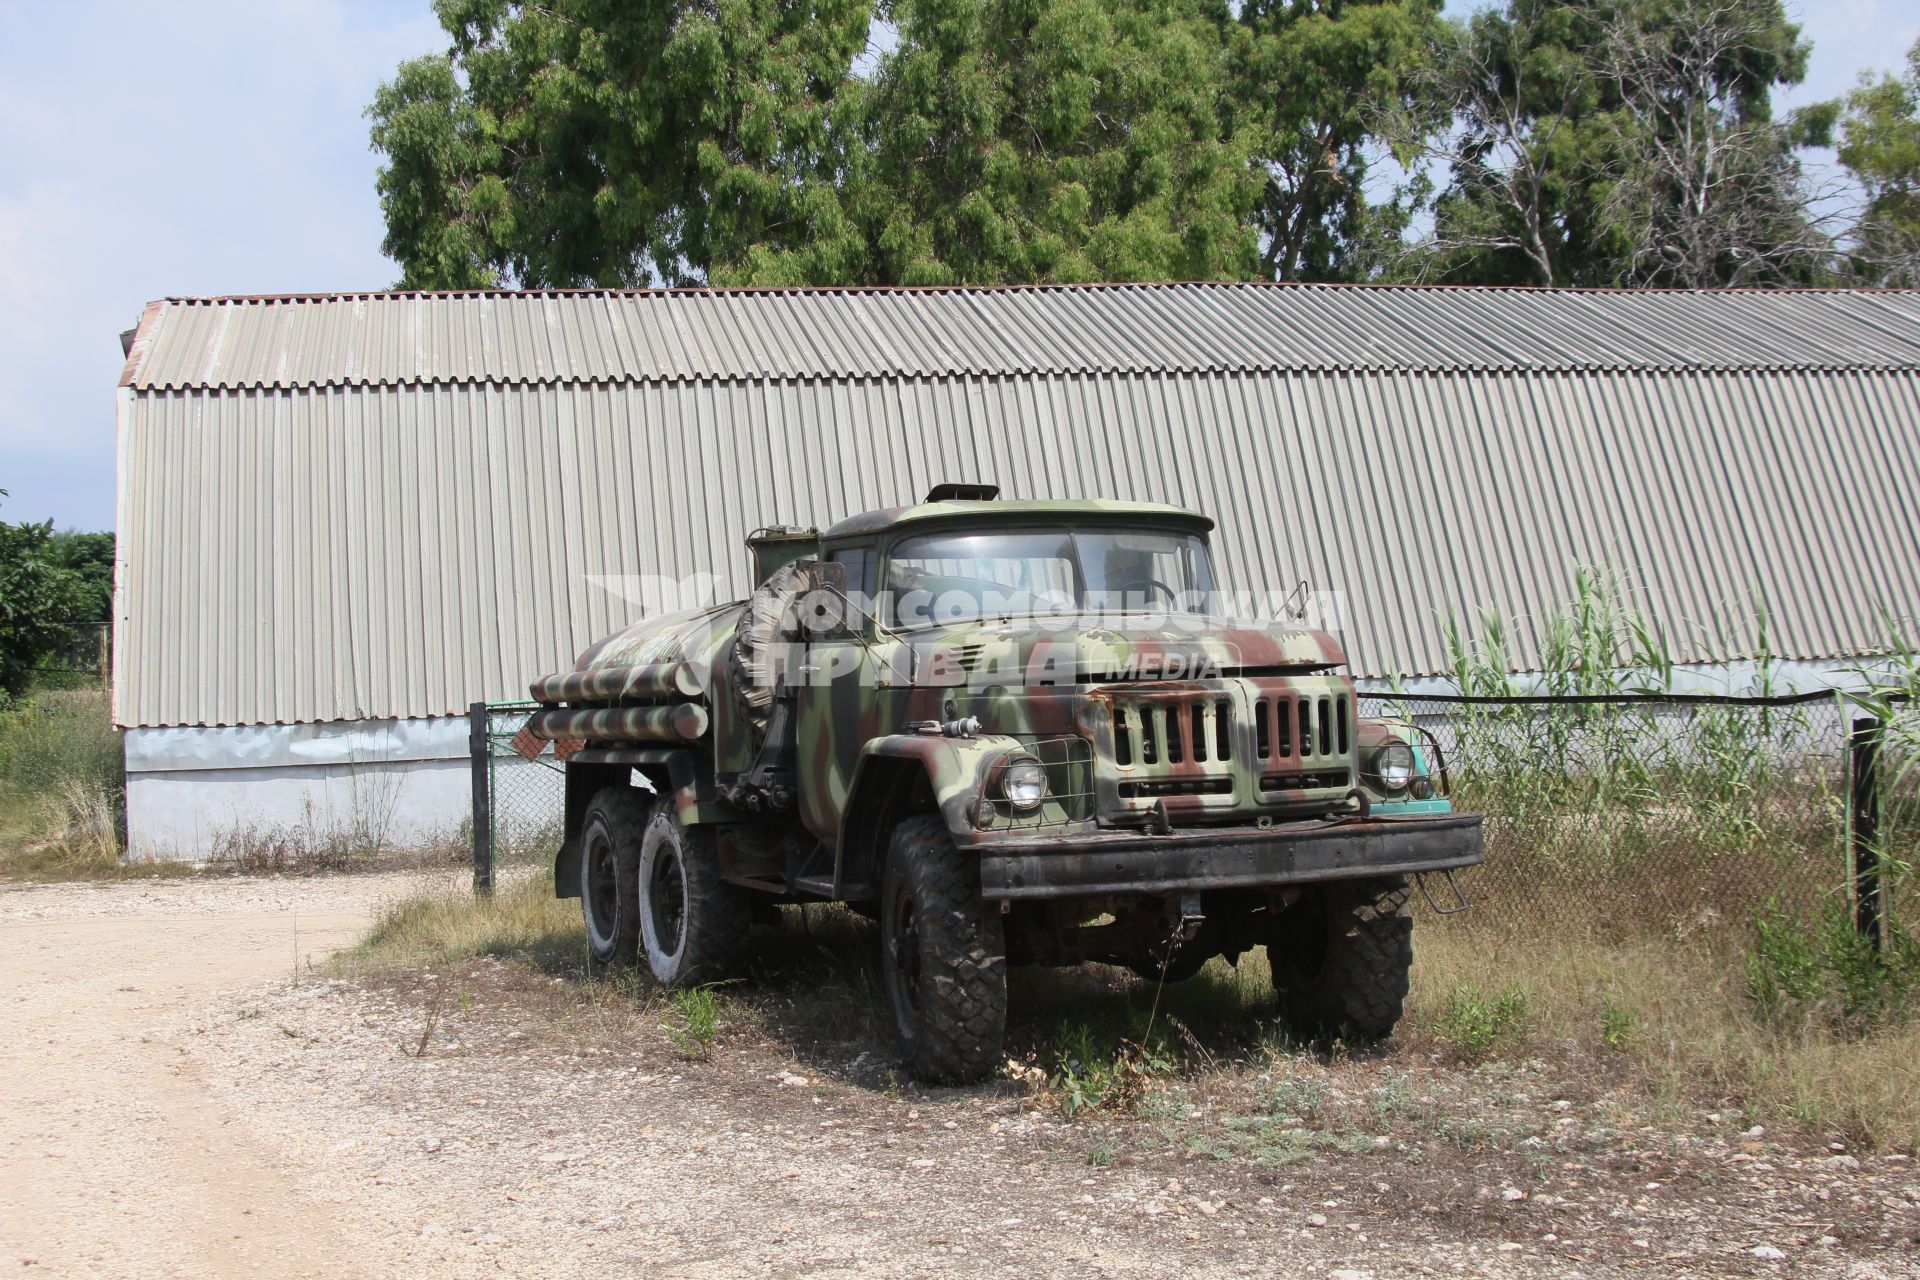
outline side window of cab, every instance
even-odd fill
[[[868,630],[868,611],[873,608],[872,601],[876,587],[875,579],[878,560],[872,545],[835,548],[824,557],[827,562],[844,565],[846,586],[855,607],[849,609],[844,626],[847,634],[860,635]]]

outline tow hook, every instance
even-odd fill
[[[1189,891],[1181,894],[1180,907],[1180,920],[1174,935],[1181,943],[1191,942],[1197,935],[1205,920],[1201,904],[1201,894],[1197,891]]]

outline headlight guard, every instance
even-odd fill
[[[1394,741],[1380,748],[1374,755],[1368,771],[1372,780],[1383,793],[1396,794],[1404,791],[1411,785],[1416,773],[1416,763],[1412,746],[1402,741]]]
[[[1038,807],[1048,795],[1048,785],[1045,767],[1035,757],[1024,755],[1014,755],[1006,759],[998,770],[997,785],[1001,798],[1017,811],[1028,812]]]

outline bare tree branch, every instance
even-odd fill
[[[1607,118],[1620,154],[1620,168],[1602,208],[1629,246],[1626,277],[1632,284],[1692,287],[1779,284],[1813,276],[1832,263],[1834,239],[1813,210],[1824,194],[1809,187],[1795,153],[1795,141],[1788,126],[1750,114],[1725,70],[1770,34],[1760,12],[1738,0],[1683,0],[1654,23],[1624,9],[1608,23],[1595,62],[1622,105]]]
[[[1377,130],[1399,156],[1447,173],[1454,188],[1478,192],[1497,210],[1497,218],[1481,221],[1464,208],[1405,249],[1397,266],[1423,277],[1463,251],[1511,251],[1523,255],[1538,285],[1559,284],[1549,240],[1545,193],[1551,172],[1550,149],[1588,78],[1580,67],[1559,77],[1558,88],[1537,83],[1528,57],[1533,35],[1533,10],[1517,7],[1498,45],[1485,38],[1487,30],[1470,24],[1450,28],[1429,64],[1416,79],[1412,99],[1429,105],[1424,113],[1393,104],[1377,113]]]

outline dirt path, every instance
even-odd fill
[[[1873,1280],[1919,1273],[1920,1187],[1904,1155],[1833,1155],[1817,1141],[1742,1131],[1730,1121],[1624,1129],[1608,1098],[1569,1099],[1531,1066],[1475,1076],[1418,1064],[1289,1065],[1266,1089],[1374,1102],[1370,1129],[1294,1134],[1263,1127],[1269,1159],[1236,1146],[1231,1100],[1198,1087],[1158,1097],[1157,1116],[1078,1122],[1015,1086],[926,1091],[894,1086],[867,1038],[854,1035],[820,1054],[751,1025],[724,1032],[709,1061],[688,1061],[662,1029],[665,1006],[490,959],[348,983],[313,973],[306,962],[352,940],[377,907],[419,884],[401,877],[0,889],[0,962],[9,1017],[0,1051],[0,1266],[22,1275],[473,1278],[482,1277],[1264,1277],[1801,1275]]]
[[[186,1023],[215,992],[279,982],[358,936],[378,904],[405,893],[418,877],[373,876],[285,881],[221,880],[0,888],[0,973],[5,973],[6,1037],[0,1044],[0,1262],[51,1275],[364,1276],[365,1241],[348,1239],[332,1213],[287,1177],[280,1154],[255,1128],[211,1096],[201,1068],[180,1044]]]

